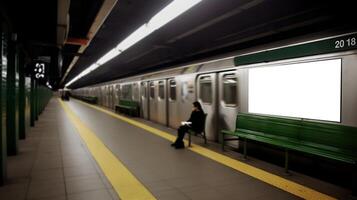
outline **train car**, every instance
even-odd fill
[[[122,99],[138,102],[140,106],[140,117],[169,127],[176,128],[189,117],[193,101],[199,101],[207,114],[206,131],[208,140],[219,142],[219,134],[222,129],[234,130],[236,117],[238,112],[249,113],[254,113],[315,121],[322,121],[326,123],[335,123],[357,127],[357,112],[356,108],[357,94],[355,87],[357,83],[357,50],[349,49],[339,51],[306,55],[296,52],[297,56],[284,56],[284,51],[302,44],[295,44],[287,46],[247,52],[231,57],[182,66],[171,69],[130,77],[75,90],[74,92],[93,90],[100,90],[92,94],[99,98],[99,105],[114,109],[115,105]],[[314,106],[326,103],[326,107],[320,106],[321,113],[320,117]],[[289,108],[298,107],[299,103],[305,105],[300,111],[293,110]],[[286,102],[279,102],[278,95],[290,100]],[[324,110],[331,110],[330,114],[335,116],[323,116]],[[261,54],[267,52],[272,57],[263,59]],[[327,95],[325,99],[321,99],[316,93]],[[302,93],[303,99],[296,95]],[[240,143],[235,142],[232,146],[236,146]],[[279,87],[285,85],[290,88]],[[310,92],[304,93],[303,89]]]

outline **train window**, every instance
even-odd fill
[[[181,97],[183,102],[185,102],[188,98],[188,82],[184,81],[186,82],[182,82],[181,87]]]
[[[171,80],[169,81],[170,87],[170,91],[169,89],[170,95],[170,100],[174,101],[175,99],[176,101],[176,82],[175,80]]]
[[[154,82],[150,82],[150,98],[155,98],[155,87]]]
[[[132,85],[130,84],[126,84],[128,85],[123,85],[122,87],[121,94],[121,98],[124,99],[131,100],[132,98]]]
[[[165,97],[164,85],[164,81],[159,81],[159,97],[160,99],[164,99]]]
[[[204,76],[206,77],[201,77],[199,81],[200,89],[199,96],[203,103],[212,103],[212,80],[210,76]]]
[[[237,101],[237,76],[236,78],[234,74],[228,74],[223,76],[223,99],[224,103],[228,106],[235,106]]]
[[[145,98],[146,98],[147,92],[147,85],[145,83],[141,83],[141,96]]]

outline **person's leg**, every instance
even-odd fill
[[[180,126],[180,128],[178,130],[178,139],[179,141],[183,141],[184,135],[185,137],[185,133],[188,131],[189,127],[185,125],[184,126]]]
[[[178,130],[178,135],[176,140],[174,144],[175,147],[178,148],[184,148],[184,144],[183,139],[186,132],[188,131],[189,127],[187,126],[180,126],[180,128]]]
[[[176,144],[180,143],[180,139],[182,142],[182,137],[183,139],[182,135],[184,135],[184,126],[180,126],[178,129],[177,133],[177,137],[174,143],[172,144],[171,145],[171,146],[175,146]]]

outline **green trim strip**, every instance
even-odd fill
[[[334,38],[303,44],[281,48],[273,50],[269,50],[261,52],[246,55],[238,56],[234,58],[234,62],[235,66],[239,66],[244,65],[257,63],[268,62],[301,57],[308,56],[338,52],[350,50],[357,49],[357,33],[352,34]]]
[[[6,99],[7,99],[6,95],[7,89],[6,91],[7,85],[7,67],[6,62],[3,62],[3,58],[7,57],[7,37],[6,35],[7,33],[1,18],[0,16],[0,185],[1,187],[4,183],[6,178],[7,172],[7,163],[6,165],[7,159],[7,152],[6,129],[6,117],[7,119],[6,112],[6,103],[7,103]]]

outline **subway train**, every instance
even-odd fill
[[[357,127],[357,56],[356,33],[350,33],[326,38],[281,45],[266,46],[243,52],[239,52],[235,55],[218,59],[205,61],[125,78],[72,90],[71,93],[81,96],[95,96],[98,100],[97,104],[114,110],[120,99],[138,102],[140,106],[140,117],[169,127],[176,128],[189,117],[192,107],[192,102],[199,101],[202,105],[205,113],[207,113],[206,128],[207,139],[216,142],[220,142],[219,132],[224,129],[234,130],[237,112],[254,113],[315,121],[321,121],[325,123],[335,123]],[[240,144],[236,141],[230,144],[236,146]]]

